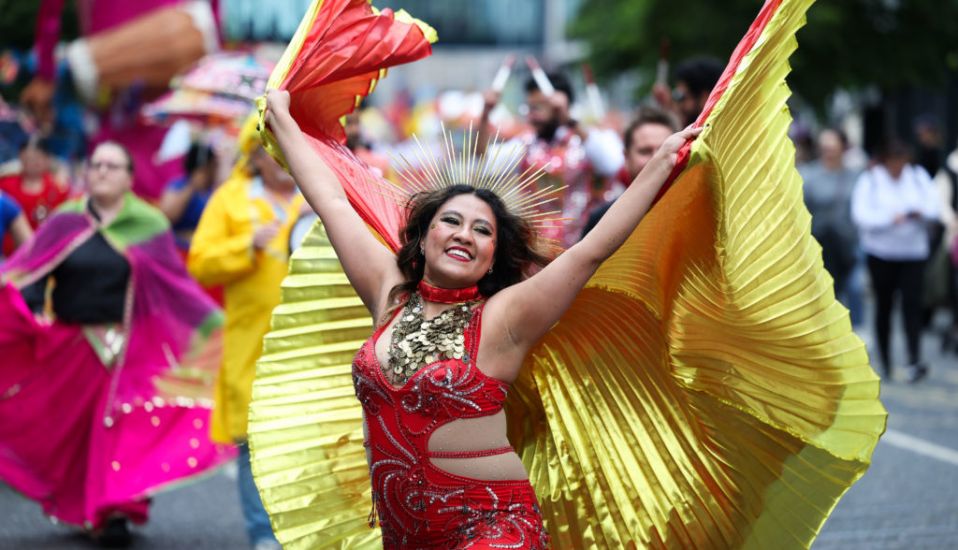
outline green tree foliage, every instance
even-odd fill
[[[37,17],[42,0],[0,0],[0,49],[11,48],[26,50],[33,46]],[[70,40],[77,36],[79,24],[74,0],[67,0],[64,4],[61,33],[61,40]]]
[[[909,85],[940,85],[949,71],[958,71],[958,0],[819,0],[809,9],[807,26],[798,34],[800,48],[792,59],[794,71],[789,81],[793,89],[811,103],[821,107],[831,92],[838,86],[854,89],[871,84],[890,91]],[[670,42],[672,63],[694,55],[710,55],[726,60],[762,6],[758,0],[592,0],[585,3],[571,30],[573,36],[584,40],[590,47],[590,60],[601,79],[635,68],[652,76],[663,38]]]

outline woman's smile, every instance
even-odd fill
[[[466,249],[462,247],[458,246],[454,246],[446,249],[446,255],[458,261],[463,262],[469,262],[473,260],[473,255]]]

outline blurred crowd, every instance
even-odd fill
[[[630,111],[606,109],[593,83],[585,82],[585,98],[579,98],[568,75],[531,66],[520,105],[502,106],[502,83],[482,92],[447,91],[414,101],[412,93],[401,92],[379,105],[361,107],[344,119],[347,147],[383,178],[396,180],[401,169],[419,168],[412,153],[417,147],[440,148],[444,130],[460,141],[468,131],[479,131],[480,153],[494,136],[500,149],[521,148],[524,152],[518,170],[545,171],[544,185],[567,185],[558,208],[565,225],[552,236],[567,246],[583,236],[640,171],[653,152],[669,133],[696,120],[723,67],[715,58],[695,58],[679,65],[672,75],[673,85],[657,81],[650,96]],[[907,337],[909,378],[918,379],[926,372],[920,355],[919,336],[936,309],[956,314],[955,264],[958,260],[958,189],[958,151],[947,151],[941,136],[941,122],[926,116],[915,121],[913,136],[889,135],[871,156],[851,141],[840,126],[829,126],[796,140],[796,161],[805,185],[806,204],[812,216],[812,233],[821,245],[824,265],[834,280],[836,297],[848,308],[854,326],[864,322],[865,296],[870,288],[874,299],[878,358],[886,375],[891,376],[890,327],[893,306],[900,302]],[[38,113],[31,102],[0,104],[2,126],[0,156],[0,229],[3,256],[10,256],[66,199],[85,195],[90,163],[76,153],[75,134],[83,131],[64,114],[51,133],[49,113]],[[212,195],[230,176],[239,155],[253,167],[256,155],[242,155],[238,143],[242,119],[225,120],[205,113],[202,119],[174,116],[152,116],[150,120],[164,134],[151,155],[170,175],[160,187],[138,186],[135,176],[132,189],[167,216],[184,259],[188,259],[191,241]],[[287,255],[315,218],[305,208],[285,220],[289,226]],[[943,347],[958,348],[958,324],[941,335]],[[214,285],[210,292],[222,302],[222,293]],[[63,135],[71,136],[71,147],[63,146]],[[273,222],[267,236],[279,230]]]
[[[958,150],[948,152],[942,145],[936,121],[924,118],[916,122],[912,145],[902,136],[888,135],[871,158],[856,151],[843,130],[837,127],[823,129],[816,138],[813,154],[798,166],[804,182],[805,200],[812,217],[812,233],[821,245],[824,265],[833,278],[836,297],[849,308],[853,325],[859,325],[864,319],[865,280],[867,275],[874,304],[875,361],[888,381],[892,379],[894,358],[891,347],[893,311],[899,309],[906,342],[905,376],[914,383],[928,374],[928,367],[921,356],[921,334],[930,326],[936,311],[944,311],[950,324],[941,334],[943,350],[955,351],[957,310],[955,267],[958,257],[956,213]]]

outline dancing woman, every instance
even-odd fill
[[[821,267],[821,251],[810,235],[788,130],[786,61],[809,0],[769,0],[737,49],[696,125],[705,128],[688,148],[679,145],[696,132],[676,136],[645,170],[604,229],[540,269],[536,240],[500,212],[523,218],[542,197],[523,191],[523,175],[482,171],[501,162],[476,162],[468,139],[459,158],[448,141],[444,160],[406,171],[400,194],[432,190],[398,206],[384,186],[346,149],[340,120],[391,66],[424,57],[435,34],[422,22],[354,0],[324,0],[314,4],[273,75],[270,87],[291,92],[263,101],[266,149],[291,168],[326,225],[315,225],[293,258],[254,381],[249,428],[253,472],[278,539],[288,548],[542,546],[542,524],[554,548],[809,546],[836,501],[864,471],[885,420],[875,376]],[[371,530],[368,519],[370,483],[382,529]],[[679,154],[668,187],[662,184],[676,148]],[[367,307],[378,327],[369,341]]]
[[[160,212],[131,194],[133,168],[128,151],[111,141],[95,148],[86,171],[89,196],[63,204],[0,270],[0,480],[42,505],[44,513],[63,522],[86,528],[103,545],[123,546],[131,541],[127,522],[145,523],[152,494],[173,483],[202,473],[235,457],[233,448],[212,443],[208,438],[212,383],[219,365],[221,313],[188,276],[177,253],[169,225]]]
[[[354,366],[357,393],[364,407],[375,505],[387,547],[460,547],[466,544],[520,544],[522,548],[544,548],[548,542],[523,463],[508,442],[503,407],[510,383],[517,378],[527,352],[559,319],[595,271],[631,234],[673,169],[678,149],[701,132],[691,127],[669,137],[643,172],[590,234],[531,277],[523,278],[533,264],[545,265],[545,258],[537,253],[533,225],[493,192],[460,183],[414,196],[397,259],[363,225],[334,174],[312,150],[289,112],[289,93],[272,90],[267,95],[267,119],[303,193],[320,217],[349,279],[379,327],[357,356]],[[391,482],[397,469],[414,469],[415,486]],[[480,522],[474,518],[495,514],[497,520]]]

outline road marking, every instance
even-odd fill
[[[958,466],[958,451],[905,434],[896,430],[888,429],[882,437],[881,440],[894,446],[925,456],[946,462],[953,465]]]

